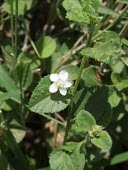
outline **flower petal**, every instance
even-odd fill
[[[67,89],[63,87],[61,87],[60,89],[59,87],[59,91],[64,97],[67,93]]]
[[[52,83],[49,88],[49,90],[51,93],[55,93],[59,90],[58,89],[56,85],[56,83]]]
[[[60,70],[59,76],[62,81],[63,81],[67,80],[68,76],[68,72],[64,70],[62,70],[61,72]]]
[[[63,84],[65,88],[68,88],[72,86],[72,82],[69,78],[68,80],[66,80]]]
[[[57,74],[51,74],[50,76],[50,80],[53,82],[55,82],[59,79],[59,75]]]

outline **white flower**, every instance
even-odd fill
[[[67,88],[71,87],[72,86],[72,82],[68,77],[68,72],[64,70],[63,70],[58,74],[52,74],[50,75],[50,79],[53,83],[50,85],[49,90],[51,93],[56,93],[59,89],[59,91],[64,97],[67,93]]]

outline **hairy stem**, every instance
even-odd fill
[[[70,128],[70,124],[72,112],[73,106],[73,98],[76,92],[80,82],[81,76],[83,70],[85,65],[86,59],[87,56],[83,56],[80,67],[79,71],[75,84],[73,88],[72,94],[72,98],[69,106],[68,115],[67,123],[65,135],[63,144],[65,144],[67,140],[68,135]],[[91,25],[89,32],[90,30],[89,35],[89,37],[87,43],[86,47],[87,45],[87,47],[90,46],[92,38],[93,32],[93,28],[92,30],[93,26],[93,23],[92,26]]]
[[[14,45],[14,26],[13,13],[13,0],[10,0],[10,4],[11,18],[11,40],[12,50],[13,64],[13,68],[15,64],[14,56],[15,58],[14,53],[15,48]]]
[[[15,63],[16,65],[16,60],[18,56],[17,50],[18,44],[18,0],[16,0],[16,2],[15,6],[16,4],[15,9],[16,7],[15,16]]]

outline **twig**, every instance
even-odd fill
[[[126,23],[119,34],[119,35],[121,38],[125,36],[124,35],[128,32],[128,22],[126,22]]]
[[[59,114],[57,113],[55,113],[56,118],[60,120],[64,123],[66,123],[65,119]]]
[[[55,122],[54,130],[53,143],[53,148],[57,147],[56,146],[56,141],[58,128],[58,124],[59,123]]]
[[[53,71],[53,73],[57,71],[57,70],[61,68],[61,66],[67,62],[71,56],[73,54],[74,54],[82,48],[85,47],[85,44],[83,44],[77,48],[77,47],[81,41],[82,41],[85,36],[85,34],[81,36],[72,47],[68,52],[66,52],[68,53],[63,56],[61,61],[58,65]]]

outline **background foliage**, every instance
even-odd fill
[[[116,170],[120,169],[124,170],[128,170],[128,76],[128,4],[127,0],[46,0],[1,0],[0,23],[0,123],[0,169],[3,170],[92,170]],[[49,91],[50,82],[49,74],[65,70],[69,72],[69,77],[73,82],[73,87],[69,90],[67,95],[63,97],[60,93],[52,94]]]

